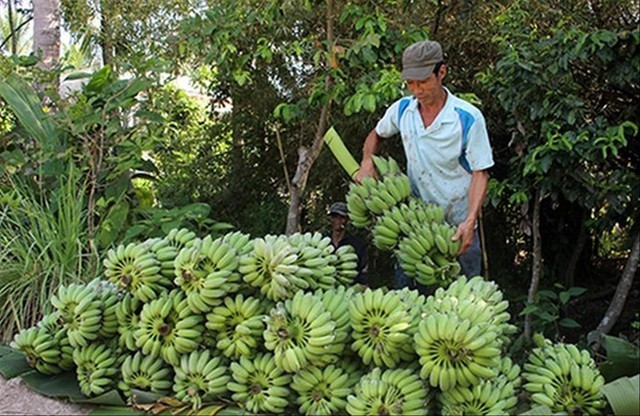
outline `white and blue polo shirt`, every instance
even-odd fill
[[[391,105],[376,126],[376,133],[384,139],[400,133],[407,159],[407,173],[414,193],[426,201],[436,203],[443,207],[447,221],[453,224],[458,224],[465,220],[468,210],[468,194],[472,171],[488,169],[494,164],[484,117],[478,108],[467,102],[456,97],[445,89],[447,93],[445,105],[429,127],[425,127],[418,108],[418,101],[413,97],[402,98]]]

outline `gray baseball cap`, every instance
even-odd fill
[[[405,49],[402,58],[402,80],[424,80],[432,74],[436,64],[443,61],[442,49],[439,43],[435,41],[421,41],[411,45]]]
[[[329,212],[330,216],[332,214],[337,214],[346,217],[348,216],[348,209],[346,203],[342,202],[336,202],[331,205]]]

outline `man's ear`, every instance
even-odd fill
[[[446,64],[442,64],[438,72],[438,77],[442,80],[445,78],[448,72],[448,68]]]

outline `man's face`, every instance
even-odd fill
[[[436,98],[442,93],[442,83],[443,79],[446,74],[446,66],[442,65],[437,73],[433,73],[423,80],[407,80],[406,82],[409,90],[417,99],[422,104],[428,105],[433,103]]]
[[[330,216],[331,222],[331,226],[332,230],[342,230],[346,228],[347,218],[341,215],[337,214],[331,214]]]

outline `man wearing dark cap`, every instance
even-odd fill
[[[347,233],[348,217],[348,211],[346,203],[342,202],[335,202],[330,207],[329,212],[331,223],[331,242],[334,249],[346,245],[351,245],[358,256],[358,275],[354,281],[357,283],[368,285],[368,256],[365,245],[361,239]]]
[[[462,243],[458,258],[464,274],[470,277],[481,274],[481,254],[476,224],[486,193],[488,181],[487,169],[494,165],[484,118],[479,109],[452,94],[443,84],[447,69],[439,43],[432,41],[421,41],[406,47],[402,57],[402,77],[412,95],[401,99],[392,104],[365,140],[362,159],[357,181],[375,174],[372,157],[377,151],[382,140],[400,133],[407,160],[407,173],[411,183],[413,193],[426,201],[436,203],[443,207],[448,222],[457,226],[453,240],[461,239]]]

